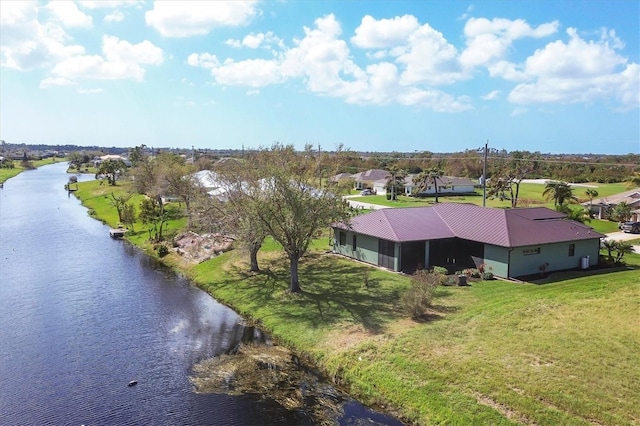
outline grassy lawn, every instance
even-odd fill
[[[276,252],[261,253],[262,273],[249,275],[245,255],[236,250],[192,268],[189,274],[200,286],[241,313],[254,319],[285,343],[308,355],[332,377],[366,402],[383,405],[417,423],[486,424],[532,423],[539,424],[630,424],[640,417],[640,335],[637,331],[640,312],[637,283],[638,269],[591,275],[582,270],[544,285],[511,283],[502,281],[477,282],[470,287],[441,287],[430,319],[422,324],[408,320],[399,307],[398,297],[408,285],[408,278],[323,253],[320,249],[301,264],[300,275],[304,292],[299,295],[287,295],[286,261]],[[631,254],[627,260],[636,268],[640,267],[640,256]],[[364,286],[364,272],[369,272],[369,286]]]
[[[92,181],[82,182],[78,184],[78,190],[74,193],[90,211],[90,214],[108,225],[115,228],[119,223],[117,212],[115,208],[111,205],[111,194],[117,196],[128,193],[132,191],[132,182],[128,181],[118,181],[117,186],[110,186],[105,184],[101,185],[99,181]],[[165,207],[169,214],[173,219],[168,220],[165,229],[165,234],[170,235],[175,234],[186,227],[186,219],[177,203],[168,203]],[[148,251],[152,249],[148,241],[149,236],[148,231],[150,225],[146,225],[139,221],[133,224],[133,229],[127,233],[127,239],[136,245],[141,247]],[[139,206],[144,196],[136,194],[128,201],[133,204],[136,209],[137,214],[139,211]]]
[[[516,284],[499,280],[473,283],[468,287],[439,287],[432,313],[423,323],[410,320],[403,312],[398,299],[409,285],[408,277],[328,254],[328,240],[320,239],[300,264],[301,295],[289,295],[287,263],[275,242],[268,240],[259,255],[261,273],[248,273],[248,254],[236,249],[198,265],[190,265],[173,253],[163,259],[187,275],[200,287],[271,332],[275,339],[305,355],[341,386],[366,403],[381,406],[409,421],[421,424],[474,424],[605,425],[640,424],[640,301],[638,285],[640,255],[624,255],[629,267],[611,271],[579,271],[550,275],[544,284],[525,283]],[[111,187],[83,181],[77,194],[100,218],[115,226],[117,216],[105,197],[111,191],[127,191],[127,185]],[[130,240],[143,247],[148,234],[142,224],[136,224],[137,233]],[[170,226],[184,226],[181,219]]]
[[[0,168],[0,183],[3,183],[10,178],[13,177],[26,170],[21,164],[21,161],[14,160],[14,168],[10,169],[4,168]],[[32,161],[33,167],[38,167],[49,164],[57,163],[63,161],[67,161],[63,158],[47,158],[47,159]]]

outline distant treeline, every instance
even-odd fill
[[[547,178],[576,183],[585,182],[611,183],[628,181],[640,174],[640,154],[613,155],[595,154],[545,154],[537,152],[489,149],[487,156],[487,177],[512,173],[530,179]],[[317,150],[317,156],[330,157],[332,162],[339,161],[343,172],[355,173],[370,169],[400,170],[408,174],[417,174],[424,170],[437,169],[443,171],[444,175],[464,177],[476,180],[483,175],[484,161],[484,154],[482,150],[469,150],[451,153],[434,153],[427,151],[409,153],[397,152],[360,152],[342,149],[337,152]],[[78,151],[86,154],[97,155],[126,153],[133,148],[92,146],[3,143],[1,149],[3,153],[56,151],[68,153]],[[190,157],[194,155],[203,168],[209,168],[212,162],[223,157],[242,157],[249,150],[239,149],[208,149],[152,148],[142,145],[147,153],[173,152]]]

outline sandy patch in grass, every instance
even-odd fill
[[[384,333],[375,333],[368,330],[361,324],[344,324],[341,326],[336,326],[335,330],[331,331],[319,345],[322,350],[326,350],[332,353],[341,353],[357,347],[364,343],[371,342],[381,342],[396,337],[410,329],[420,325],[414,321],[409,319],[400,319],[387,324]]]
[[[484,395],[474,392],[473,395],[478,403],[492,408],[499,412],[503,415],[510,420],[515,421],[522,424],[529,425],[536,425],[536,423],[522,414],[518,412],[503,404],[499,403],[488,396]]]

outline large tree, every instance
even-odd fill
[[[192,223],[191,206],[192,202],[202,190],[200,183],[193,177],[194,167],[190,165],[177,163],[168,163],[161,171],[160,179],[166,184],[162,186],[166,193],[176,197],[182,201],[185,205],[186,212],[188,219],[188,228],[192,228]]]
[[[118,159],[119,160],[107,160],[100,163],[98,170],[98,175],[104,175],[107,179],[109,185],[115,186],[118,175],[126,169],[126,165],[122,160]]]
[[[326,184],[321,187],[313,186],[318,158],[308,147],[303,153],[297,153],[292,146],[275,145],[269,149],[260,149],[247,163],[252,165],[252,174],[246,182],[247,189],[246,193],[251,198],[257,217],[264,228],[282,247],[288,258],[290,265],[290,281],[289,292],[301,292],[298,273],[298,262],[305,254],[312,240],[318,237],[319,233],[334,222],[348,219],[348,208],[346,203],[339,195],[332,192]]]
[[[488,196],[493,197],[498,196],[502,199],[507,198],[506,192],[510,200],[512,208],[516,208],[518,203],[520,186],[523,180],[532,173],[534,167],[534,163],[525,160],[522,152],[514,152],[514,158],[507,161],[500,161],[495,166],[494,172],[487,184]]]
[[[224,187],[224,194],[217,198],[202,193],[195,201],[193,211],[194,224],[197,228],[206,232],[219,233],[231,238],[241,247],[247,249],[250,259],[250,270],[257,273],[260,269],[258,262],[258,253],[266,236],[267,232],[257,215],[256,210],[258,204],[249,193],[251,189],[244,179],[246,175],[243,170],[248,166],[243,162],[230,162],[218,168],[214,178]]]

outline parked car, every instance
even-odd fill
[[[621,225],[621,229],[623,232],[630,233],[640,233],[640,222],[626,222]]]
[[[374,191],[371,189],[368,188],[361,191],[361,195],[366,196],[371,195],[375,195]]]

